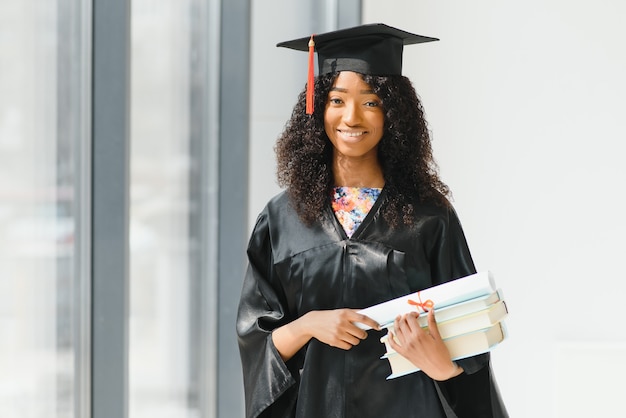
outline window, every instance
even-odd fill
[[[86,267],[88,249],[85,238],[89,231],[83,227],[86,207],[83,198],[88,182],[88,162],[81,157],[88,151],[89,110],[85,87],[88,82],[88,54],[84,53],[90,19],[85,19],[79,0],[59,2],[25,0],[0,3],[0,42],[2,75],[0,82],[0,251],[0,416],[23,417],[74,417],[85,405],[80,382],[89,365],[83,360],[85,351],[84,304],[77,296],[86,290],[88,278],[82,274]]]
[[[240,287],[244,242],[242,233],[218,243],[219,192],[219,133],[222,81],[221,61],[237,69],[236,79],[247,80],[248,6],[220,0],[135,0],[26,0],[0,3],[0,341],[0,416],[21,418],[132,417],[208,417],[242,415],[241,375],[233,372],[239,361],[232,324],[236,294]],[[233,169],[241,168],[226,190],[240,190],[238,210],[221,224],[245,230],[247,123],[245,111],[235,128],[238,144],[230,161]],[[223,27],[241,36],[241,47],[231,51],[226,61],[220,56]],[[222,257],[235,267],[220,290],[230,298],[225,302],[218,290],[218,246],[225,253]],[[246,83],[234,87],[228,101],[229,108],[248,108]],[[130,174],[125,168],[130,141]]]
[[[129,414],[130,418],[159,417],[200,417],[200,395],[203,347],[200,340],[207,325],[203,319],[202,242],[203,217],[202,196],[202,131],[197,127],[202,125],[203,105],[201,94],[204,90],[202,45],[205,41],[197,20],[202,3],[195,0],[172,2],[149,0],[132,1],[131,96],[131,122],[130,243]]]

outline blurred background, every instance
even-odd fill
[[[522,2],[390,0],[249,1],[233,0],[0,0],[0,416],[13,418],[124,417],[243,417],[243,395],[234,321],[245,264],[245,245],[255,219],[269,198],[280,191],[275,180],[274,145],[306,80],[306,55],[274,47],[280,41],[364,23],[380,22],[442,40],[404,49],[404,72],[413,82],[425,108],[442,177],[450,187],[478,269],[492,271],[509,304],[508,337],[493,353],[493,367],[511,417],[557,417],[620,416],[624,385],[616,382],[626,371],[626,316],[622,310],[626,278],[623,266],[626,230],[626,148],[626,48],[626,4],[609,0],[591,2],[556,0]]]

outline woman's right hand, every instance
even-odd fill
[[[303,326],[310,336],[328,345],[342,349],[347,350],[358,344],[368,336],[367,332],[354,324],[358,322],[376,329],[380,327],[374,320],[351,309],[338,309],[334,310],[312,311],[306,314],[301,318]]]
[[[345,308],[345,309],[311,311],[299,318],[273,331],[272,336],[275,347],[285,361],[292,357],[299,350],[312,338],[316,339],[328,345],[342,349],[348,350],[367,337],[367,332],[355,325],[356,321],[375,329],[380,329],[378,324],[373,320],[365,315],[359,314],[357,310]]]

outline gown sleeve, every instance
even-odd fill
[[[247,418],[266,417],[291,417],[296,402],[297,366],[299,356],[295,356],[286,363],[281,358],[272,341],[271,332],[288,321],[285,298],[275,281],[277,280],[273,271],[273,262],[267,214],[262,213],[258,218],[248,246],[248,266],[244,280],[238,311],[236,327],[243,371]]]
[[[437,389],[449,417],[460,418],[507,418],[508,414],[501,399],[497,385],[490,366],[490,353],[486,353],[456,361],[465,370],[462,374],[446,381],[437,382]],[[462,227],[455,210],[451,206],[448,212],[448,220],[436,250],[438,254],[435,258],[433,277],[439,277],[441,281],[452,280],[472,274],[476,271]]]

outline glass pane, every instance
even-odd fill
[[[186,417],[199,417],[196,397],[198,365],[197,322],[197,271],[194,253],[197,249],[195,221],[199,206],[194,200],[192,171],[197,157],[192,150],[192,54],[192,0],[170,2],[155,0],[132,1],[131,125],[130,290],[129,412],[131,418]]]
[[[0,129],[0,417],[75,417],[75,406],[87,400],[78,400],[76,376],[84,365],[77,366],[79,312],[75,301],[84,278],[77,274],[82,261],[76,249],[80,231],[76,227],[82,209],[76,193],[80,176],[77,172],[81,136],[87,129],[88,107],[82,103],[84,80],[88,73],[83,63],[88,61],[80,51],[83,31],[79,0],[52,1],[46,0],[1,1],[0,4]]]

